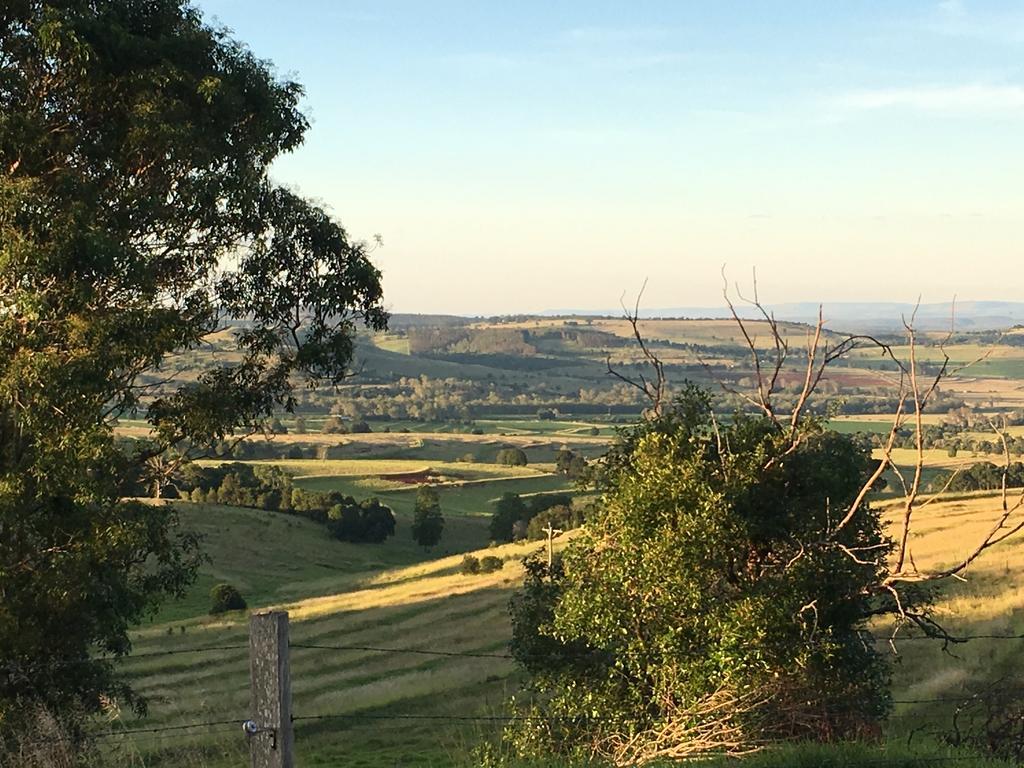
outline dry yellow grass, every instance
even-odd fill
[[[379,477],[386,480],[391,476],[409,475],[430,471],[456,478],[477,479],[521,477],[542,474],[536,466],[507,466],[491,463],[451,462],[437,461],[429,462],[419,459],[297,459],[293,460],[274,459],[244,462],[255,465],[262,464],[273,465],[298,478],[335,477]],[[196,463],[200,465],[218,465],[225,462],[218,460],[203,460]]]
[[[939,469],[948,469],[959,467],[971,466],[979,462],[989,460],[1002,461],[998,455],[986,456],[972,456],[970,451],[960,451],[956,457],[950,457],[945,449],[925,449],[923,453],[925,467]],[[892,459],[899,467],[911,467],[916,462],[917,450],[897,448],[892,450]],[[883,453],[879,448],[872,453],[876,459],[880,459]]]
[[[507,609],[511,589],[522,582],[521,558],[543,548],[536,542],[491,547],[474,553],[480,557],[490,555],[506,560],[503,568],[490,574],[464,575],[459,572],[462,554],[383,571],[357,588],[324,597],[295,601],[277,606],[289,611],[291,621],[293,696],[296,717],[396,711],[415,714],[468,713],[500,709],[509,692],[507,681],[514,669],[511,661],[501,658],[450,657],[357,650],[299,648],[304,645],[406,648],[490,654],[505,654],[510,631]],[[141,657],[125,662],[139,690],[152,701],[148,727],[246,716],[248,694],[247,616],[240,613],[144,628],[135,635],[135,652]],[[374,741],[381,723],[333,722],[327,735],[318,737],[314,722],[300,726],[299,757],[307,759],[323,750],[344,750]],[[415,754],[421,747],[409,742],[412,734],[431,750],[442,748],[438,729],[449,728],[444,724],[418,727],[414,721],[395,743]],[[216,747],[227,752],[237,737],[202,731],[182,734],[181,742],[193,749]],[[223,648],[195,654],[146,656],[151,653],[198,647]],[[136,746],[151,757],[163,745],[138,738]]]
[[[482,549],[476,555],[493,555],[506,560],[503,570],[471,577],[460,573],[461,554],[379,572],[344,592],[282,604],[290,612],[294,645],[363,646],[504,654],[509,635],[507,600],[522,578],[521,557],[543,549],[535,542]],[[498,711],[510,691],[511,661],[499,658],[437,657],[358,650],[295,649],[292,660],[296,716],[393,712],[436,714]],[[160,725],[244,716],[247,705],[247,617],[239,614],[213,619],[203,617],[180,623],[147,627],[135,635],[137,654],[191,647],[243,646],[199,654],[149,656],[126,662],[141,691],[153,699],[149,724]],[[1024,630],[1024,537],[997,546],[965,572],[965,581],[949,583],[935,601],[936,617],[955,633],[1016,634]],[[979,640],[957,647],[955,656],[944,654],[938,642],[898,642],[894,666],[894,697],[900,700],[956,697],[969,685],[1015,670],[1024,641]],[[941,501],[920,510],[911,546],[915,564],[922,570],[941,567],[962,558],[999,513],[999,499],[991,493]],[[303,724],[300,757],[330,753],[348,756],[362,744],[375,743],[398,750],[436,749],[441,738],[436,728],[383,733],[378,725],[344,722],[320,733]],[[955,704],[897,705],[891,726],[898,734],[923,724],[943,726]],[[224,735],[199,733],[188,737],[187,743],[224,746]],[[886,520],[895,519],[896,505],[884,507]],[[874,629],[886,633],[892,622],[879,621]]]
[[[431,432],[401,433],[368,433],[355,435],[331,434],[310,432],[302,434],[293,433],[274,435],[269,439],[284,446],[299,443],[309,445],[363,445],[374,448],[414,448],[423,446],[425,442],[433,441],[465,443],[469,446],[478,445],[509,445],[526,449],[548,445],[553,442],[569,445],[591,445],[610,442],[613,438],[609,436],[598,436],[562,434],[548,436],[504,434],[504,435]],[[151,430],[145,426],[117,426],[115,431],[118,435],[136,438],[144,438],[151,435]],[[266,440],[266,436],[258,435],[247,439]]]
[[[936,619],[955,635],[989,634],[1018,635],[1024,632],[1024,535],[1007,540],[982,555],[963,575],[963,580],[949,580],[938,594],[934,607]],[[945,650],[938,641],[897,641],[894,659],[894,691],[897,699],[957,699],[971,687],[1016,672],[1024,640],[977,639]],[[976,494],[939,502],[919,510],[910,547],[916,566],[924,572],[962,561],[1000,515],[1000,497],[990,494]],[[947,727],[956,703],[940,702],[897,706],[891,727],[902,730],[918,727],[937,729]],[[894,520],[899,505],[893,504],[886,508],[887,519]],[[877,623],[879,632],[889,632],[892,621]]]

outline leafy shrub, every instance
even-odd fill
[[[501,558],[491,555],[483,556],[479,561],[479,573],[489,573],[503,569],[504,562]]]
[[[869,448],[856,439],[827,430],[814,419],[801,423],[795,436],[768,417],[736,413],[725,426],[714,418],[707,394],[691,388],[664,414],[623,433],[605,458],[598,481],[602,499],[555,569],[535,563],[513,605],[513,653],[530,675],[531,703],[506,735],[525,757],[600,755],[616,764],[642,764],[654,749],[678,747],[677,758],[692,756],[686,729],[703,728],[702,749],[714,752],[722,738],[750,742],[789,738],[847,738],[876,731],[887,707],[888,666],[862,635],[868,617],[890,605],[878,588],[878,565],[846,556],[846,551],[885,551],[880,517],[857,495],[874,468]],[[856,503],[862,505],[844,528],[835,530],[833,512]],[[612,727],[595,735],[593,722],[630,723],[630,733]],[[919,610],[926,597],[908,592],[903,596]]]
[[[463,559],[460,568],[460,572],[465,575],[472,575],[480,573],[481,569],[481,562],[476,556],[466,554]]]
[[[526,466],[528,463],[528,458],[526,454],[522,449],[516,448],[506,448],[499,450],[496,456],[496,463],[506,466]]]
[[[346,434],[349,432],[349,428],[340,417],[333,415],[325,420],[321,428],[321,432],[325,434]]]
[[[212,588],[210,593],[211,601],[210,614],[214,615],[234,610],[243,610],[247,608],[247,604],[238,589],[232,585],[225,583],[221,583]]]
[[[547,537],[546,529],[549,525],[553,528],[565,531],[577,528],[584,522],[583,511],[572,505],[555,505],[535,515],[529,522],[526,533],[526,538],[533,540],[539,540]]]
[[[411,534],[415,542],[424,547],[432,547],[440,541],[443,533],[445,522],[441,511],[439,494],[436,489],[428,485],[423,485],[418,489],[414,509],[414,516],[411,528]]]
[[[393,511],[374,496],[358,503],[353,497],[342,497],[340,501],[332,506],[326,513],[328,531],[336,539],[353,543],[380,543],[395,533],[395,517]]]

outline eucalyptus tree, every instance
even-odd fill
[[[0,720],[12,717],[14,700],[34,699],[55,710],[95,711],[104,696],[132,695],[108,660],[130,651],[129,629],[168,596],[180,595],[193,580],[200,554],[196,537],[182,530],[172,510],[130,501],[124,481],[156,457],[179,455],[264,426],[275,411],[293,408],[297,387],[339,382],[346,374],[358,325],[385,328],[380,275],[363,243],[354,241],[324,210],[268,179],[271,161],[299,146],[308,125],[299,108],[302,91],[223,30],[206,25],[194,8],[181,0],[10,0],[0,5],[0,662]],[[201,348],[208,336],[235,327],[238,352],[178,386],[164,380],[158,397],[153,382],[173,376],[173,356]],[[152,426],[152,440],[126,449],[114,433],[117,416],[142,412]]]

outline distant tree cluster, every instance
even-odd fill
[[[479,558],[473,555],[467,554],[464,557],[460,566],[460,572],[464,575],[471,575],[491,573],[502,569],[504,565],[504,561],[497,556],[489,555]]]
[[[514,447],[502,448],[497,452],[495,460],[498,464],[506,466],[526,466],[528,462],[527,454],[522,449]]]
[[[327,493],[308,490],[294,486],[291,477],[277,466],[227,463],[218,466],[202,467],[192,464],[186,466],[181,484],[183,494],[195,502],[247,507],[302,516],[325,526],[332,537],[339,540],[357,543],[369,542],[380,543],[395,533],[395,518],[392,510],[375,498],[358,501],[337,491]]]
[[[378,372],[377,379],[386,379],[385,383],[372,387],[341,386],[333,393],[302,393],[300,407],[311,412],[330,410],[332,417],[320,428],[326,432],[344,433],[353,431],[352,424],[362,421],[410,420],[451,423],[471,429],[473,419],[488,416],[517,415],[527,417],[543,412],[545,420],[557,415],[578,414],[607,415],[611,412],[634,414],[639,412],[641,402],[634,389],[618,383],[597,385],[567,392],[555,382],[543,380],[524,385],[515,374],[524,358],[512,357],[501,363],[510,371],[505,375],[496,367],[491,379],[473,379],[398,376],[390,378]],[[472,363],[497,365],[501,361],[473,358]]]
[[[352,496],[343,496],[335,491],[328,495],[328,501],[334,502],[327,511],[327,528],[331,535],[338,540],[354,543],[381,543],[394,534],[396,521],[392,510],[373,497],[357,502]]]
[[[522,329],[500,328],[438,327],[440,328],[411,328],[408,332],[409,349],[411,354],[465,353],[474,354],[507,354],[529,356],[537,354],[537,349],[530,341],[530,331]]]
[[[530,526],[532,521],[543,513],[552,510],[541,525],[552,522],[554,526],[566,530],[576,527],[582,523],[582,511],[573,509],[572,495],[560,493],[539,494],[528,497],[526,501],[517,493],[505,492],[495,504],[495,510],[490,523],[490,537],[495,542],[507,542],[530,537]],[[542,538],[535,533],[534,538]]]
[[[571,503],[554,505],[536,514],[527,522],[525,538],[529,540],[541,540],[547,537],[547,531],[549,527],[562,532],[578,528],[585,522],[585,508]]]
[[[568,449],[561,449],[556,456],[556,471],[571,479],[576,480],[582,478],[587,468],[587,461],[585,457]]]
[[[371,433],[373,430],[365,419],[360,419],[348,421],[336,414],[331,414],[323,423],[321,427],[321,431],[326,434],[364,434]]]
[[[210,466],[188,464],[184,467],[178,488],[181,495],[196,502],[255,508],[276,511],[294,511],[293,492],[299,490],[297,501],[304,492],[293,487],[291,476],[275,465],[265,464],[255,465],[238,462]]]
[[[922,428],[922,446],[926,449],[944,450],[953,458],[963,451],[980,454],[1002,453],[1004,449],[1002,441],[993,430],[987,414],[977,414],[970,408],[963,407],[950,410],[942,424],[925,424]],[[904,426],[897,431],[893,447],[911,449],[917,448],[917,430],[910,426]],[[1024,455],[1024,436],[1006,435],[1006,448],[1009,453],[1018,457]],[[1019,412],[998,416],[998,421],[1004,426],[1011,426],[1021,423]],[[868,437],[874,447],[881,447],[888,438],[888,434],[871,433]]]
[[[931,484],[934,489],[944,488],[953,492],[966,492],[988,490],[999,490],[1002,486],[1005,468],[991,462],[979,462],[967,468],[949,472],[939,477]],[[1015,488],[1024,487],[1024,463],[1012,461],[1006,469],[1006,477],[1007,487]]]

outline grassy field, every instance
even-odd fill
[[[448,754],[478,735],[463,724],[360,721],[356,716],[398,712],[409,714],[458,714],[499,711],[510,690],[511,663],[500,659],[435,657],[412,654],[306,649],[295,649],[291,655],[298,751],[302,765],[390,766],[442,764]],[[464,576],[458,573],[461,554],[379,572],[374,576],[340,573],[335,578],[336,594],[281,603],[291,614],[293,644],[397,647],[503,654],[508,638],[507,599],[522,576],[519,559],[539,547],[534,543],[488,548],[478,553],[506,558],[505,569],[488,575]],[[199,617],[169,625],[158,624],[137,632],[135,650],[142,658],[126,662],[130,673],[151,703],[151,715],[145,722],[154,726],[209,720],[244,719],[248,701],[247,618],[239,613],[214,619]],[[187,734],[168,746],[139,735],[132,738],[151,764],[178,764],[183,747],[206,752],[208,765],[237,765],[243,763],[244,737],[213,731]],[[277,557],[266,551],[261,561],[268,570],[286,569],[294,556],[277,541]],[[144,654],[196,647],[219,648],[227,650],[148,657]],[[316,573],[308,586],[317,590],[324,585]],[[340,716],[333,720],[301,720],[322,715]],[[367,549],[386,550],[393,543]]]
[[[476,554],[493,554],[506,560],[501,572],[468,577],[457,572],[461,554],[424,553],[407,539],[401,523],[397,538],[382,545],[347,545],[329,541],[316,526],[280,515],[182,504],[186,522],[204,530],[212,562],[204,569],[203,582],[185,602],[135,634],[135,653],[141,657],[125,664],[151,702],[151,716],[142,723],[127,721],[125,727],[243,718],[247,704],[246,617],[240,613],[217,618],[203,617],[204,587],[221,578],[240,584],[253,606],[281,605],[291,612],[294,644],[426,649],[503,653],[508,637],[507,600],[522,576],[520,557],[539,548],[537,543],[481,548]],[[302,766],[452,765],[474,740],[495,735],[497,727],[487,723],[369,720],[389,714],[497,714],[517,681],[511,664],[502,659],[458,658],[366,651],[295,648],[292,660],[298,753]],[[1023,641],[977,640],[957,647],[952,656],[934,642],[898,641],[893,659],[895,699],[925,702],[897,705],[889,725],[889,738],[902,744],[913,730],[919,740],[947,727],[955,704],[932,700],[958,697],[972,684],[1016,671]],[[1024,632],[1024,552],[1021,541],[1010,541],[998,547],[937,598],[936,611],[948,628],[960,633],[1017,634]],[[999,510],[994,496],[977,496],[935,503],[921,513],[921,525],[911,544],[919,568],[939,566],[961,556]],[[232,731],[186,731],[171,743],[137,734],[110,748],[140,750],[148,765],[181,764],[184,753],[205,755],[203,765],[227,767],[244,763],[244,739]],[[447,545],[458,551],[484,545],[483,518],[450,516]],[[151,656],[145,654],[199,647],[237,646],[209,652]],[[750,765],[783,766],[764,757]],[[884,634],[890,625],[880,622],[875,629]],[[320,720],[303,719],[328,715],[339,717]]]
[[[876,417],[873,419],[856,419],[852,418],[842,419],[830,419],[827,424],[828,428],[837,432],[845,434],[864,433],[870,433],[885,434],[890,431],[892,424],[891,420],[889,421]]]
[[[941,643],[926,641],[897,642],[898,662],[893,666],[896,698],[926,702],[921,704],[897,705],[890,726],[895,732],[906,733],[919,729],[923,734],[948,728],[955,704],[930,700],[963,697],[974,686],[1005,676],[1017,677],[1019,670],[1019,656],[1024,647],[1024,640],[978,639],[943,650]],[[1024,539],[1016,538],[999,545],[974,564],[965,575],[965,581],[952,581],[938,598],[935,608],[940,622],[955,634],[1021,635],[1024,630]],[[951,564],[964,556],[994,521],[1000,510],[997,497],[976,495],[933,505],[920,513],[919,526],[911,544],[914,561],[923,570]]]
[[[156,619],[157,623],[176,622],[204,615],[209,606],[209,591],[216,583],[227,582],[237,586],[251,607],[256,608],[358,586],[376,577],[382,570],[415,563],[447,553],[463,552],[488,546],[487,518],[448,513],[442,543],[430,553],[414,543],[409,532],[411,501],[396,508],[396,534],[383,545],[359,545],[336,541],[328,537],[323,527],[300,517],[225,506],[184,503],[177,504],[184,526],[204,536],[204,549],[209,559],[200,572],[199,578],[185,599],[167,605]]]
[[[551,474],[535,474],[527,477],[516,477],[495,480],[436,486],[444,515],[467,516],[488,516],[493,513],[493,503],[506,491],[526,496],[531,494],[561,491],[572,491],[572,484],[563,476]],[[411,515],[416,493],[415,487],[396,488],[375,488],[358,479],[322,476],[297,479],[297,484],[310,490],[327,491],[337,490],[349,495],[361,497],[372,493],[398,513]]]
[[[642,319],[639,326],[645,338],[654,341],[665,341],[681,344],[696,344],[710,346],[738,346],[745,343],[737,324],[731,319]],[[604,332],[627,339],[633,339],[633,328],[624,318],[586,318],[579,322],[581,328]],[[498,328],[521,328],[529,330],[540,330],[546,328],[562,328],[568,318],[533,318],[512,323],[502,322]],[[766,349],[772,346],[770,334],[766,321],[744,321],[751,336],[758,348]],[[779,326],[783,335],[796,346],[805,341],[809,326],[800,323],[780,322]],[[487,327],[487,323],[480,323],[477,327]]]
[[[512,466],[463,462],[429,462],[413,459],[299,459],[238,462],[253,465],[269,464],[277,466],[293,476],[301,486],[311,490],[340,490],[351,495],[362,496],[383,491],[408,489],[427,481],[443,486],[538,476],[550,472],[550,467],[544,465],[540,467]],[[199,463],[218,465],[221,461],[207,461]]]

